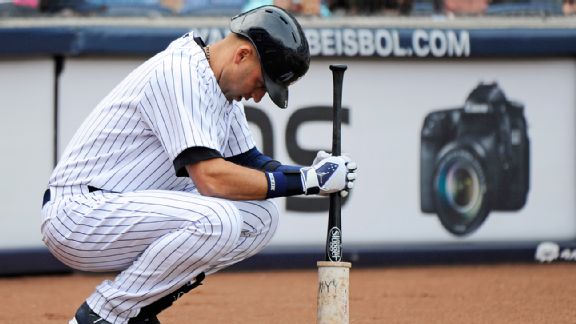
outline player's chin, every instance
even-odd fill
[[[229,102],[236,101],[238,102],[242,100],[242,96],[226,96],[226,97]]]
[[[226,99],[228,102],[232,102],[232,101],[236,100],[237,96],[235,96],[232,94],[228,92],[224,92],[224,95]]]

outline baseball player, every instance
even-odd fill
[[[355,163],[345,156],[337,157],[321,152],[309,168],[285,165],[257,151],[240,100],[253,98],[257,103],[267,93],[279,108],[286,108],[288,103],[288,86],[307,73],[310,60],[308,44],[300,25],[293,16],[278,7],[264,6],[231,18],[231,33],[222,40],[208,46],[192,33],[185,34],[132,72],[101,101],[75,134],[50,178],[43,202],[41,228],[44,242],[53,255],[70,267],[84,271],[116,271],[119,275],[101,283],[79,308],[70,323],[158,323],[157,314],[172,304],[178,297],[200,284],[204,277],[258,253],[270,242],[278,224],[278,209],[271,198],[304,194],[348,193],[355,179]]]

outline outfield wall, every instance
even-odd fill
[[[367,265],[396,263],[522,261],[533,260],[539,242],[555,241],[564,252],[550,259],[576,259],[576,174],[575,128],[576,94],[576,30],[569,22],[546,27],[536,24],[479,26],[468,24],[421,22],[410,25],[400,21],[396,26],[375,21],[363,22],[353,20],[342,22],[303,21],[313,57],[309,73],[291,88],[290,108],[282,112],[267,97],[259,103],[245,102],[256,141],[264,152],[285,163],[308,164],[318,149],[330,150],[331,131],[332,77],[328,66],[335,63],[349,65],[344,78],[343,151],[351,154],[359,164],[357,187],[343,205],[343,237],[345,258]],[[53,165],[86,115],[127,73],[179,36],[192,29],[211,44],[227,33],[225,22],[217,19],[192,22],[168,21],[149,25],[93,22],[49,24],[40,22],[0,25],[0,125],[3,152],[0,227],[0,274],[57,271],[65,269],[44,250],[39,231],[41,198]],[[480,206],[458,202],[458,186],[459,164],[447,169],[445,176],[423,192],[425,174],[432,173],[441,161],[420,154],[432,144],[422,140],[423,119],[432,112],[458,108],[480,115],[486,107],[464,105],[467,97],[477,85],[495,82],[510,101],[522,106],[527,129],[506,128],[498,121],[472,123],[483,130],[475,132],[472,142],[492,141],[484,151],[499,153],[481,160],[485,183],[471,181],[470,193],[496,190],[486,221],[459,234],[463,225],[448,219],[441,222],[437,211],[422,212],[422,199],[452,204],[471,217]],[[312,262],[323,254],[327,220],[327,199],[294,197],[278,200],[284,215],[276,237],[266,251],[241,267],[286,267]],[[525,204],[499,211],[506,202],[517,200],[517,192],[527,192]],[[529,155],[521,157],[506,152],[506,142],[511,141],[512,148],[526,146]],[[516,139],[525,132],[528,142],[522,144]],[[445,132],[455,142],[463,141]],[[440,158],[440,148],[432,156]]]

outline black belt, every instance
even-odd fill
[[[51,192],[49,188],[47,189],[46,189],[44,193],[42,207],[44,207],[46,203],[47,203],[50,201],[51,197]],[[90,193],[93,192],[102,190],[102,189],[91,186],[87,186],[88,190]]]

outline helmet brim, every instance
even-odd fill
[[[271,99],[278,107],[282,109],[286,109],[288,105],[288,87],[273,81],[264,70],[263,73],[263,77],[266,89],[268,94]]]

